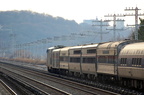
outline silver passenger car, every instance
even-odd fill
[[[64,47],[66,48],[62,48],[60,51],[60,69],[67,70],[69,69],[69,52],[68,51],[70,47]]]
[[[98,44],[90,44],[92,45],[87,45],[82,47],[82,64],[81,62],[82,73],[90,74],[94,74],[95,76],[97,68],[96,62],[96,58],[97,54],[96,55],[97,49],[96,51]]]
[[[74,72],[81,73],[82,72],[81,69],[81,56],[82,50],[81,52],[82,46],[75,46],[70,48],[69,49],[69,71]]]
[[[130,44],[124,47],[121,51],[119,55],[119,59],[118,74],[121,78],[122,77],[133,79],[137,79],[144,80],[144,42],[138,42],[140,43],[136,43]]]
[[[117,62],[119,53],[122,48],[126,45],[133,42],[134,41],[126,40],[125,41],[109,42],[100,44],[97,48],[97,73],[103,74],[116,75],[117,75]]]

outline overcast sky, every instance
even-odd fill
[[[123,10],[127,7],[134,8],[137,6],[140,10],[139,13],[144,13],[144,0],[0,0],[0,11],[13,10],[30,10],[35,12],[44,13],[51,15],[55,17],[57,16],[62,17],[69,20],[74,20],[78,23],[82,22],[85,19],[95,19],[97,16],[99,20],[100,19],[107,19],[109,18],[104,18],[104,15],[111,14],[118,14],[123,13],[121,14],[128,13],[134,13],[134,11],[125,11]],[[125,19],[127,24],[133,24],[135,20],[134,21],[134,17],[126,17],[123,19]],[[141,17],[144,18],[144,16]]]

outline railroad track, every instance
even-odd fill
[[[8,68],[12,70],[16,69],[18,72],[22,72],[21,74],[25,75],[26,77],[26,75],[30,76],[34,76],[35,77],[32,77],[36,79],[37,77],[37,80],[45,82],[43,81],[47,81],[63,85],[63,87],[68,88],[72,90],[74,90],[82,94],[82,93],[86,95],[117,95],[119,94],[108,91],[104,90],[94,87],[93,87],[79,83],[75,82],[60,78],[46,74],[39,72],[26,69],[22,70],[21,68],[10,66],[7,65]],[[74,93],[70,91],[69,93],[75,94],[77,93]],[[41,78],[38,78],[39,77]]]
[[[71,94],[66,92],[54,87],[49,85],[37,80],[31,78],[26,76],[21,75],[6,69],[2,68],[2,70],[5,74],[14,79],[32,88],[33,89],[34,89],[40,93],[38,94],[47,95],[71,95]]]
[[[1,90],[0,95],[17,95],[11,88],[0,79],[0,92]]]

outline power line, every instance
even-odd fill
[[[103,34],[107,34],[109,32],[102,32],[102,28],[105,26],[110,26],[102,23],[107,22],[109,21],[103,21],[102,19],[99,21],[95,20],[92,22],[100,22],[100,24],[95,24],[91,26],[100,26],[100,32],[96,32],[101,35],[100,38],[102,43],[103,39]]]
[[[107,32],[102,32],[102,28],[105,26],[109,26],[110,25],[105,25],[102,23],[106,22],[110,22],[108,21],[103,21],[102,19],[99,21],[96,20],[92,22],[100,22],[100,24],[98,25],[96,24],[91,26],[100,26],[100,32],[96,32],[100,34],[100,37],[102,43],[103,38],[103,34],[109,33]]]
[[[1,24],[0,26],[0,32],[3,31],[8,31],[9,33],[9,37],[11,42],[8,44],[11,46],[6,45],[8,46],[4,45],[6,46],[3,46],[3,48],[7,48],[8,49],[7,52],[9,50],[10,53],[14,52],[14,46],[15,42],[16,34],[13,33],[12,29],[5,29]],[[0,44],[1,44],[1,43],[0,42]],[[4,50],[4,52],[5,52],[5,51]]]
[[[113,21],[113,29],[106,29],[109,30],[113,30],[113,32],[114,42],[116,40],[116,36],[115,38],[116,34],[115,31],[118,30],[124,30],[122,29],[116,29],[116,21],[125,21],[120,19],[116,20],[116,17],[124,17],[124,15],[119,14],[115,15],[117,14],[111,15],[107,14],[109,15],[105,15],[105,17],[113,17],[113,20],[104,20],[107,21]]]
[[[144,12],[143,14],[138,14],[138,10],[140,10],[142,9],[138,9],[138,8],[137,6],[134,10],[133,6],[132,8],[128,8],[130,9],[126,8],[125,11],[135,11],[135,14],[126,14],[123,16],[135,16],[135,25],[127,25],[130,26],[135,26],[135,40],[138,40],[138,25],[139,27],[138,22],[138,16],[144,16]]]

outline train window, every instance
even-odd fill
[[[103,50],[103,54],[109,54],[109,51],[107,50]]]
[[[106,63],[106,59],[107,61],[106,56],[99,56],[98,58],[98,62],[101,63]]]
[[[144,50],[143,51],[142,49],[141,54],[144,54]]]
[[[120,64],[125,66],[127,63],[127,58],[121,58]]]
[[[80,63],[80,58],[75,57],[77,58],[73,57],[71,57],[70,60],[70,62]]]
[[[62,53],[63,56],[67,55],[65,54],[67,53]]]
[[[68,57],[60,57],[60,61],[67,62],[68,62]]]
[[[45,52],[49,53],[49,50],[48,50]]]
[[[136,64],[135,63],[135,58],[132,58],[132,65]]]
[[[60,61],[64,61],[64,57],[60,57]]]
[[[142,58],[132,58],[132,66],[141,66],[141,62]]]
[[[139,58],[138,65],[141,65],[141,60],[143,59]]]
[[[86,51],[88,52],[86,53],[96,53],[96,49],[90,49]]]
[[[57,53],[56,56],[59,57],[59,53]]]
[[[74,50],[74,54],[81,54],[81,50]]]
[[[83,58],[83,63],[95,63],[95,58],[93,57],[94,58],[85,57],[87,58]]]
[[[108,56],[108,63],[114,63],[115,57],[113,56]]]

